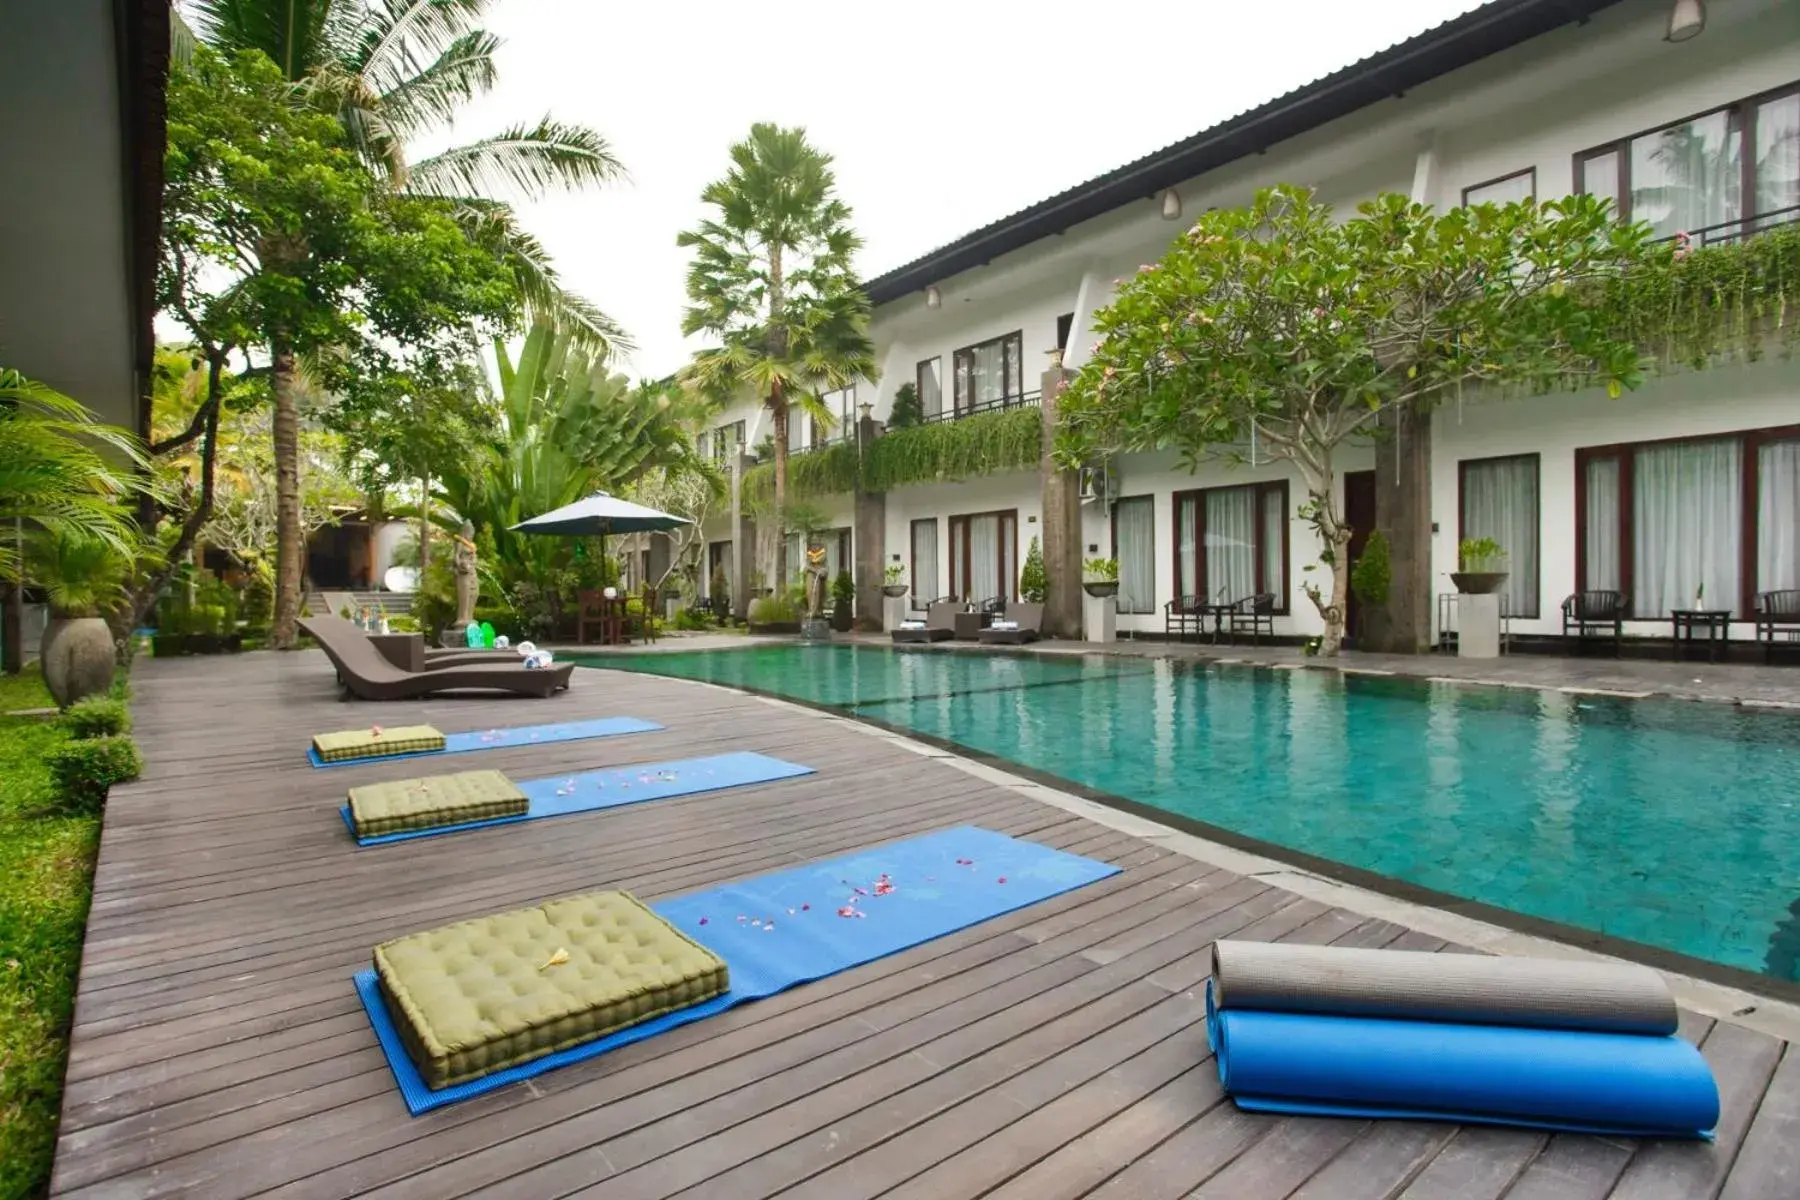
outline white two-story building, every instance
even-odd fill
[[[1346,69],[1012,215],[869,281],[880,378],[828,398],[844,419],[830,437],[855,436],[859,413],[885,423],[899,387],[914,384],[929,422],[955,422],[1035,404],[1054,354],[1077,369],[1092,348],[1091,318],[1117,285],[1208,208],[1245,204],[1259,187],[1280,182],[1305,185],[1343,212],[1384,191],[1443,207],[1583,191],[1605,195],[1664,237],[1687,231],[1700,243],[1734,242],[1800,218],[1800,5],[1787,0],[1497,0]],[[1562,600],[1578,590],[1612,589],[1630,596],[1630,632],[1668,635],[1670,610],[1692,606],[1695,592],[1747,619],[1757,592],[1800,587],[1800,362],[1773,354],[1698,371],[1672,366],[1618,400],[1597,392],[1466,403],[1435,415],[1429,441],[1432,594],[1449,592],[1459,537],[1491,537],[1506,547],[1511,571],[1504,595],[1514,635],[1560,635]],[[1167,602],[1275,594],[1277,634],[1312,635],[1323,623],[1297,585],[1321,547],[1295,513],[1303,488],[1285,463],[1207,463],[1190,473],[1170,454],[1122,455],[1082,501],[1082,550],[1119,560],[1119,630],[1161,634]],[[826,542],[836,564],[860,563],[858,586],[873,592],[873,563],[904,567],[916,606],[942,594],[975,600],[1017,596],[1019,569],[1041,525],[1044,485],[1034,460],[983,474],[892,488],[860,523],[851,494],[806,496],[841,532]],[[745,523],[724,516],[708,524],[708,567],[725,564],[739,612],[750,577]],[[1353,526],[1373,524],[1375,446],[1344,454],[1338,484]],[[707,441],[723,460],[767,440],[768,416],[749,404],[723,414]],[[816,429],[794,420],[792,449],[811,452]]]

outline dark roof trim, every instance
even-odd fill
[[[872,304],[881,305],[1130,203],[1147,200],[1162,189],[1186,181],[1539,36],[1569,22],[1581,22],[1619,0],[1496,0],[1258,107],[984,227],[865,283]]]

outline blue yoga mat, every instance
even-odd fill
[[[1694,1045],[1675,1037],[1502,1026],[1491,1026],[1214,1008],[1208,987],[1208,1031],[1225,1091],[1243,1108],[1278,1113],[1344,1117],[1448,1120],[1610,1135],[1708,1138],[1719,1117],[1719,1095],[1709,1067]]]
[[[414,1068],[388,1015],[372,968],[357,972],[353,981],[411,1113],[416,1115],[627,1045],[757,999],[857,966],[1119,873],[1119,868],[975,827],[960,827],[659,902],[652,909],[725,960],[730,970],[731,990],[718,998],[476,1080],[432,1091]]]
[[[415,752],[408,754],[368,757],[328,762],[321,759],[312,747],[307,750],[308,761],[316,768],[339,767],[422,757],[439,757],[450,754],[524,745],[528,746],[663,730],[663,726],[654,722],[628,717],[612,717],[561,723],[471,731],[446,735],[444,750]]]
[[[753,752],[736,752],[713,756],[633,765],[621,768],[521,781],[516,784],[531,804],[526,814],[357,838],[358,845],[369,846],[632,804],[814,774],[815,769]],[[342,806],[339,813],[354,838],[356,830],[349,805]]]

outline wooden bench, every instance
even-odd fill
[[[1800,589],[1784,589],[1758,593],[1755,599],[1754,623],[1756,640],[1763,642],[1765,662],[1771,661],[1778,638],[1788,644],[1800,643]]]

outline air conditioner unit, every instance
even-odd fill
[[[1103,464],[1081,468],[1079,474],[1079,495],[1083,502],[1095,502],[1110,506],[1117,498],[1118,483],[1116,475],[1109,464]]]

